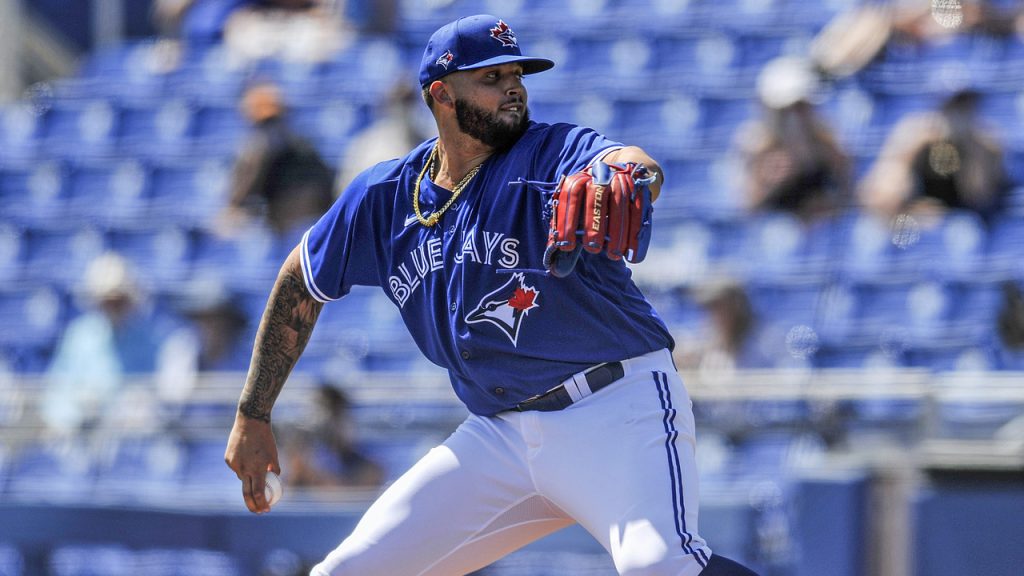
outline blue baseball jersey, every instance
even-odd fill
[[[674,345],[668,330],[632,280],[625,263],[585,252],[571,275],[561,279],[543,273],[542,259],[548,234],[549,195],[525,181],[556,182],[563,175],[577,172],[604,154],[622,146],[587,128],[564,124],[532,123],[511,150],[491,155],[436,225],[427,228],[416,219],[412,199],[414,185],[437,140],[426,141],[404,158],[384,162],[362,173],[344,190],[331,209],[305,233],[300,247],[302,268],[308,291],[322,303],[343,297],[353,285],[381,286],[400,311],[405,323],[423,355],[448,371],[456,394],[474,414],[492,415],[548,390],[572,374],[602,362],[622,360]],[[452,193],[433,184],[427,174],[420,185],[420,209],[425,215],[441,207]]]

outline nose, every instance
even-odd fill
[[[526,98],[525,88],[521,84],[509,88],[506,92],[506,97],[508,98],[517,100],[525,102]]]
[[[525,97],[525,87],[520,76],[512,76],[506,89],[506,96],[512,96]]]

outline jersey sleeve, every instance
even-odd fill
[[[354,179],[346,188],[328,211],[303,235],[300,246],[301,265],[306,288],[315,299],[322,302],[336,300],[347,294],[353,285],[377,285],[375,244],[372,235],[371,217],[367,200],[369,169]]]
[[[585,168],[595,160],[613,150],[624,147],[622,143],[612,140],[589,128],[565,124],[557,124],[552,127],[551,133],[543,143],[538,152],[540,158],[557,158],[558,162],[554,167],[554,173],[548,176],[553,181],[564,175],[575,173]]]

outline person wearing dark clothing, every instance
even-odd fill
[[[334,174],[313,144],[289,126],[279,91],[275,85],[263,83],[251,86],[244,94],[242,104],[243,112],[253,125],[253,130],[238,157],[232,174],[229,212],[236,218],[263,214],[275,233],[283,235],[300,227],[307,226],[329,208],[333,200],[332,190]]]

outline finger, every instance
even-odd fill
[[[252,489],[252,483],[250,478],[242,478],[242,491],[243,499],[249,511],[254,513],[258,513],[260,509],[255,500]]]
[[[637,263],[644,260],[650,243],[652,224],[651,220],[653,208],[651,198],[651,192],[647,186],[642,185],[635,190],[635,197],[632,203],[629,241],[628,260],[632,263]]]
[[[559,250],[570,252],[576,249],[576,235],[580,220],[580,210],[582,206],[581,199],[586,195],[586,188],[591,179],[588,173],[577,173],[567,178],[560,192],[559,204],[556,208],[556,216],[555,245]]]
[[[610,199],[608,232],[607,237],[606,256],[613,260],[619,260],[627,249],[629,229],[630,225],[629,218],[631,209],[630,200],[633,183],[627,172],[619,172],[614,176],[612,186],[613,192]]]
[[[253,501],[256,513],[264,513],[269,511],[270,507],[265,494],[265,473],[252,476],[250,481],[252,489],[252,493]]]
[[[612,187],[592,180],[586,189],[582,220],[584,249],[591,253],[600,253],[604,247],[606,234],[608,226],[609,198],[612,194]]]

